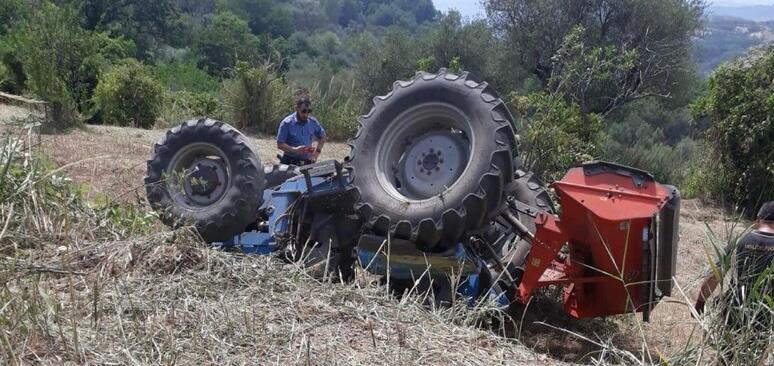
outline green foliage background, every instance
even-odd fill
[[[758,205],[774,198],[774,46],[754,51],[746,57],[724,65],[717,69],[708,80],[706,91],[692,106],[697,119],[707,118],[710,126],[706,133],[708,144],[706,158],[701,160],[701,169],[697,169],[691,188],[701,195],[739,206],[750,215],[756,213]]]

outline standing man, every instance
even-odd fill
[[[326,135],[324,130],[318,120],[314,117],[310,115],[311,111],[311,99],[306,95],[301,95],[296,100],[295,112],[283,119],[280,123],[277,135],[277,148],[283,152],[279,163],[299,166],[309,164],[315,162],[321,152],[326,140]],[[317,141],[317,145],[313,147],[313,141]]]

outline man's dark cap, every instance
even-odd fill
[[[770,201],[763,204],[758,213],[757,217],[759,220],[770,221],[774,221],[774,201]]]
[[[296,105],[297,107],[301,107],[310,108],[311,106],[311,99],[306,95],[302,95],[296,98]]]

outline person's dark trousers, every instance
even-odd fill
[[[280,163],[283,164],[299,166],[307,165],[312,163],[312,161],[310,160],[297,159],[286,154],[283,154],[280,158]]]

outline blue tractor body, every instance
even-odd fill
[[[305,218],[317,216],[317,220],[328,221],[337,216],[336,207],[353,207],[354,199],[347,175],[338,161],[328,161],[301,168],[300,174],[284,181],[278,186],[264,190],[262,203],[258,210],[259,222],[229,240],[214,243],[215,247],[247,254],[270,255],[293,249],[295,239],[299,234],[299,226]],[[339,253],[343,255],[353,255],[361,268],[375,275],[383,276],[397,283],[411,284],[426,280],[443,282],[453,275],[456,295],[468,298],[471,305],[485,293],[505,307],[508,303],[506,296],[495,288],[486,287],[479,274],[487,269],[486,261],[475,255],[462,243],[458,243],[445,252],[435,253],[419,251],[412,242],[399,239],[388,239],[382,236],[359,232],[361,228],[356,228],[360,235],[352,238],[357,245],[346,246],[341,243],[332,243],[331,247],[340,247],[353,253]],[[304,243],[312,247],[321,243]],[[319,215],[331,217],[321,219]]]

